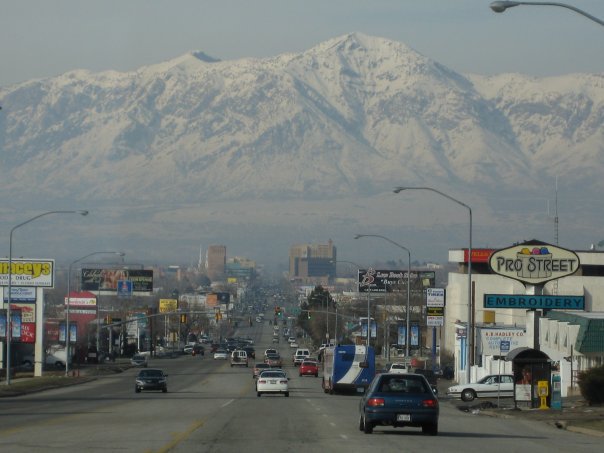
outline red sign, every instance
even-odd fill
[[[21,335],[20,342],[25,343],[35,343],[35,336],[36,324],[34,323],[25,323],[25,322],[21,324]]]
[[[481,249],[483,248],[476,249],[472,248],[472,263],[488,263],[490,257],[492,253],[496,251],[495,249]],[[468,249],[464,249],[464,263],[468,263]]]

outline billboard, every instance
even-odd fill
[[[159,302],[159,312],[161,313],[176,312],[178,307],[178,303],[177,299],[160,299]]]
[[[361,293],[376,293],[397,292],[406,290],[408,275],[407,271],[397,270],[378,270],[371,268],[367,269],[358,269],[358,291]],[[435,271],[412,271],[409,276],[409,280],[412,287],[419,284],[423,287],[434,285],[435,280]]]
[[[22,259],[11,260],[11,286],[37,287],[54,288],[54,260]],[[0,262],[0,286],[8,286],[9,261],[3,258]]]
[[[82,291],[90,291],[102,295],[118,295],[118,285],[119,281],[127,280],[132,282],[132,292],[134,296],[149,295],[153,292],[153,270],[135,269],[105,269],[97,268],[89,269],[82,269],[81,276],[81,287]]]
[[[578,255],[572,251],[536,240],[532,240],[521,244],[496,251],[490,256],[489,265],[491,271],[499,275],[520,281],[527,284],[534,285],[544,284],[546,282],[574,274],[580,268],[580,261]]]
[[[481,354],[495,356],[502,355],[501,344],[503,342],[509,342],[510,350],[521,347],[527,346],[527,341],[525,329],[517,328],[498,329],[488,328],[480,328],[480,350]]]

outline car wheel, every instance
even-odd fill
[[[261,392],[257,392],[257,397],[261,397]]]
[[[471,389],[466,389],[462,391],[461,396],[462,401],[467,402],[473,401],[476,397],[476,396],[475,392]]]
[[[167,393],[168,389],[167,391],[167,387],[164,387],[162,390],[163,393]]]
[[[363,430],[365,434],[372,434],[373,430],[373,425],[369,422],[367,421],[365,417],[363,419]]]
[[[289,392],[285,392],[285,397],[289,397]]]
[[[140,393],[141,391],[141,389],[137,387],[135,387],[135,393]]]
[[[434,424],[430,424],[422,425],[422,433],[427,435],[436,436],[438,433],[438,424],[436,423]]]
[[[318,376],[318,374],[317,374],[314,375],[316,379]]]
[[[364,425],[363,418],[361,415],[359,418],[359,430],[362,431],[364,430]]]

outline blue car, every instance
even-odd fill
[[[371,434],[375,426],[410,427],[421,427],[424,434],[433,435],[438,435],[439,403],[434,390],[424,376],[419,374],[378,374],[372,381],[360,402],[360,414],[359,429],[367,434]]]

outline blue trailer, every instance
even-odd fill
[[[325,393],[333,394],[338,391],[349,390],[355,390],[359,387],[367,387],[375,375],[375,354],[373,348],[360,345],[343,345],[325,348],[323,355],[323,374],[322,387]]]

